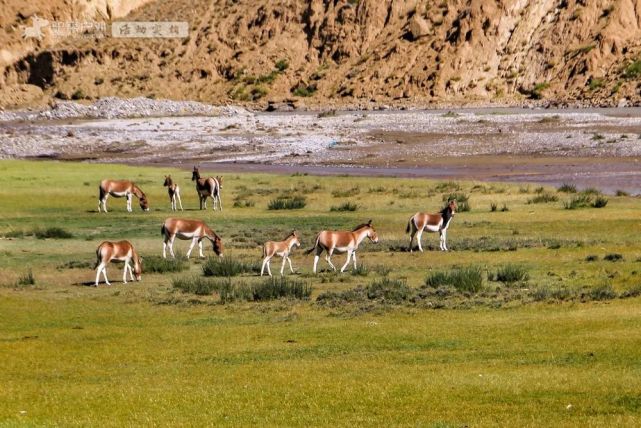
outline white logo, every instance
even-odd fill
[[[42,28],[49,26],[49,20],[39,18],[36,14],[32,18],[32,27],[24,27],[23,32],[23,38],[27,39],[28,38],[35,38],[41,41],[43,36]]]

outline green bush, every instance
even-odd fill
[[[205,278],[195,276],[191,277],[183,277],[172,279],[172,285],[174,289],[178,289],[184,293],[189,293],[199,295],[212,295],[214,291],[218,290],[220,286],[220,282]]]
[[[492,280],[502,282],[508,284],[512,284],[518,282],[523,282],[528,280],[529,276],[528,272],[526,268],[522,266],[514,264],[508,264],[498,268],[494,274]]]
[[[144,258],[143,263],[143,269],[145,273],[155,273],[178,272],[186,270],[189,268],[187,257],[179,257],[170,259],[157,256],[149,256]]]
[[[585,194],[581,193],[573,197],[568,201],[564,202],[564,209],[575,209],[588,207],[592,203],[592,199],[590,195]]]
[[[338,206],[332,206],[330,209],[331,212],[348,212],[346,211],[352,212],[357,210],[358,206],[359,205],[350,202],[346,202]]]
[[[594,208],[602,208],[606,206],[608,202],[608,199],[605,197],[601,195],[600,195],[595,198],[591,205]]]
[[[558,201],[559,197],[555,195],[547,192],[539,194],[538,195],[532,198],[528,199],[527,203],[530,204],[549,203]]]
[[[352,197],[358,195],[360,192],[360,188],[357,186],[351,187],[353,188],[342,190],[336,190],[332,191],[332,196],[335,197]]]
[[[627,79],[635,79],[641,77],[641,59],[635,61],[626,67],[623,72],[623,77]]]
[[[466,194],[461,192],[452,192],[454,193],[445,194],[442,198],[443,202],[448,202],[455,199],[457,203],[457,212],[466,212],[471,211],[471,206],[469,202],[470,197]]]
[[[449,271],[442,271],[436,272],[428,276],[425,281],[425,285],[429,287],[436,288],[443,286],[452,287],[461,292],[471,292],[475,293],[481,290],[483,286],[483,276],[481,268],[477,266],[466,266],[468,267],[455,268]]]
[[[557,190],[558,192],[567,193],[576,193],[577,191],[577,189],[575,185],[573,184],[563,183]]]
[[[18,280],[17,281],[17,285],[20,286],[35,285],[36,281],[32,271],[30,268],[27,273],[19,276]]]
[[[604,283],[606,284],[599,285],[592,288],[588,291],[587,296],[592,300],[600,301],[603,300],[610,300],[616,298],[617,294],[609,283]]]
[[[210,257],[203,263],[202,267],[203,275],[208,276],[223,276],[227,277],[234,276],[246,273],[258,273],[260,270],[257,265],[238,260],[229,254],[223,257]]]
[[[284,72],[289,66],[289,64],[287,60],[285,59],[280,59],[282,60],[278,60],[275,64],[275,68],[280,72]]]
[[[311,85],[305,86],[302,85],[297,87],[292,91],[293,95],[301,97],[307,97],[311,96],[316,92],[317,88],[315,85]]]
[[[271,200],[268,204],[268,210],[281,210],[285,209],[289,210],[296,209],[303,209],[306,205],[306,198],[303,196],[280,196],[275,199]]]
[[[33,234],[39,239],[69,239],[73,238],[73,234],[60,227],[47,227],[49,228],[42,229],[38,228],[33,230]]]
[[[391,279],[388,277],[381,278],[383,279],[373,281],[366,289],[367,298],[371,300],[382,300],[386,302],[399,303],[409,300],[413,295],[412,290],[407,284],[405,280],[397,279]]]
[[[279,277],[281,278],[272,277],[255,285],[252,291],[252,299],[255,301],[261,301],[278,299],[282,298],[307,299],[311,296],[312,288],[311,286],[301,281],[288,278],[289,277]]]
[[[614,262],[621,261],[624,259],[623,255],[618,253],[610,253],[606,255],[605,255],[603,259],[606,261]]]

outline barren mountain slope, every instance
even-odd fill
[[[156,0],[133,11],[125,19],[189,21],[190,38],[179,40],[145,39],[68,39],[15,62],[3,73],[6,86],[30,82],[44,88],[47,93],[58,97],[91,98],[109,95],[128,96],[140,95],[223,103],[229,102],[265,105],[267,101],[290,99],[309,105],[366,105],[370,103],[404,105],[482,103],[494,102],[516,103],[537,98],[558,103],[578,101],[598,105],[616,105],[625,99],[629,104],[640,104],[641,52],[641,0],[469,0],[429,1],[367,0],[333,1],[311,0],[226,0],[208,1]]]

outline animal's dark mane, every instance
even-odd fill
[[[444,215],[451,214],[452,209],[451,208],[449,204],[447,206],[443,208],[440,212],[440,214]]]
[[[354,232],[364,227],[371,227],[371,223],[364,223],[355,227],[352,231],[353,232]]]

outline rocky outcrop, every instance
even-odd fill
[[[300,105],[396,105],[516,103],[538,102],[599,105],[640,104],[641,98],[637,87],[641,72],[641,0],[544,0],[533,2],[521,0],[452,0],[440,2],[412,0],[239,0],[192,1],[169,0],[146,4],[126,16],[130,20],[182,20],[190,22],[190,38],[178,40],[103,39],[99,40],[70,39],[13,61],[3,75],[8,85],[32,83],[39,86],[50,96],[91,99],[113,95],[124,97],[139,96],[190,99],[218,104],[235,103],[264,107],[290,99],[301,99]],[[43,80],[47,58],[51,58],[51,75]]]

